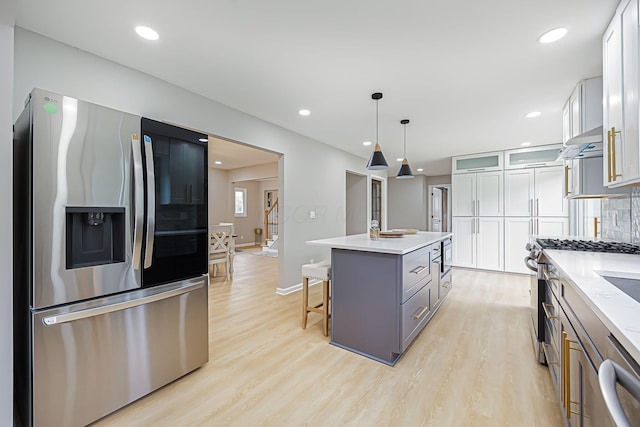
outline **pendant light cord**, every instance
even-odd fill
[[[377,98],[376,101],[376,144],[380,143],[379,142],[379,138],[378,131],[379,133],[378,126],[379,128],[378,121],[378,113],[379,115],[378,107],[379,103]]]
[[[406,124],[404,124],[404,159],[406,159],[407,158],[406,153]]]

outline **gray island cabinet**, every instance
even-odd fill
[[[413,235],[406,235],[400,238],[382,238],[373,241],[365,234],[310,241],[310,245],[331,246],[332,281],[331,286],[331,344],[393,366],[425,326],[439,307],[451,285],[450,274],[441,276],[441,242],[450,238],[451,233],[429,232],[419,232]]]

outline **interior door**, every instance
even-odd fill
[[[443,194],[442,190],[438,188],[433,188],[432,195],[432,226],[431,230],[435,232],[441,232],[443,229],[443,209],[442,211]]]

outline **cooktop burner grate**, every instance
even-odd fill
[[[580,251],[601,252],[632,254],[640,254],[640,246],[632,244],[620,242],[597,241],[583,240],[559,239],[540,239],[536,239],[537,244],[543,249],[568,250]]]

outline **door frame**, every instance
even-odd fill
[[[387,230],[387,178],[378,175],[368,174],[367,177],[367,228],[368,230],[371,226],[372,205],[371,200],[372,195],[371,186],[373,180],[381,182],[381,210],[382,222],[380,225],[381,230]]]
[[[449,228],[449,232],[451,231],[452,227],[452,184],[436,184],[434,185],[429,185],[427,190],[428,192],[427,226],[427,231],[433,231],[432,222],[432,192],[434,188],[447,188],[447,207],[448,205],[447,221]]]

